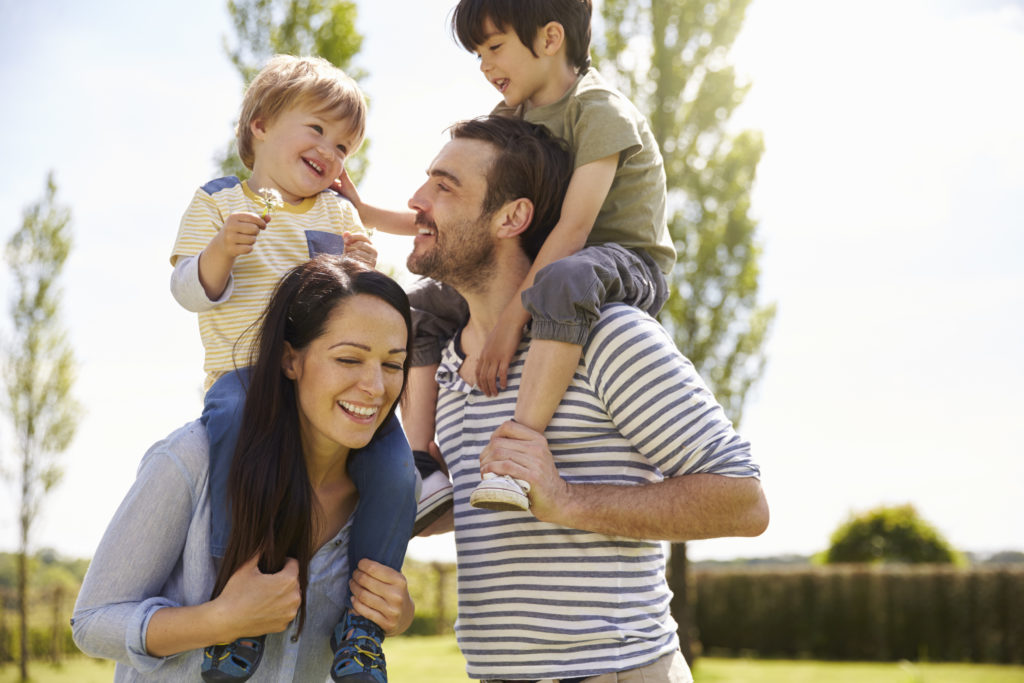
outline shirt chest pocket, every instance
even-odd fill
[[[340,256],[344,253],[345,249],[344,238],[339,234],[325,231],[315,230],[305,230],[308,250],[310,259],[320,254],[328,254]]]

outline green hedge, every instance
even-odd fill
[[[58,636],[58,640],[55,644],[52,627],[34,626],[30,624],[28,635],[29,651],[29,657],[33,660],[52,660],[69,655],[79,654],[79,650],[73,641],[70,626],[63,626]],[[0,630],[0,665],[9,664],[18,660],[20,648],[20,639],[17,629]]]
[[[710,655],[754,654],[765,657],[882,661],[905,659],[917,661],[952,661],[1024,664],[1024,567],[1006,567],[968,569],[941,565],[837,565],[813,568],[694,571],[695,597],[695,619],[703,651]]]

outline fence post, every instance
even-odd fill
[[[677,632],[680,643],[681,652],[691,668],[696,664],[696,653],[700,647],[690,599],[692,588],[692,576],[689,571],[689,563],[687,557],[685,543],[672,544],[669,556],[667,577],[670,586],[674,592],[670,605],[670,611],[678,626]]]
[[[437,575],[436,609],[435,626],[435,634],[442,634],[446,632],[448,627],[448,623],[445,613],[447,574],[448,575],[450,567],[446,564],[439,562],[434,562],[433,567]]]

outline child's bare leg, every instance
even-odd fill
[[[543,339],[535,339],[531,341],[525,363],[515,410],[515,421],[543,434],[570,385],[582,352],[582,346],[559,341]]]
[[[582,352],[582,346],[565,342],[543,339],[533,339],[530,343],[520,384],[514,416],[515,421],[543,434],[546,429],[572,380]],[[470,501],[472,506],[500,510],[529,510],[529,483],[507,477],[499,477],[487,472],[483,481],[472,493]]]
[[[422,480],[422,484],[412,536],[420,535],[452,507],[452,486],[443,460],[438,460],[439,450],[433,446],[435,435],[435,417],[438,389],[435,377],[438,365],[410,367],[406,389],[401,404],[401,415],[403,427],[414,455],[416,466]]]
[[[438,387],[435,378],[438,364],[410,367],[406,388],[400,405],[402,425],[412,450],[427,451],[430,443],[434,441],[435,429],[435,416],[438,392]]]

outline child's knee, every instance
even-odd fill
[[[214,412],[230,415],[239,414],[245,403],[246,392],[241,371],[234,371],[224,375],[216,381],[206,394],[204,401],[204,414]]]

